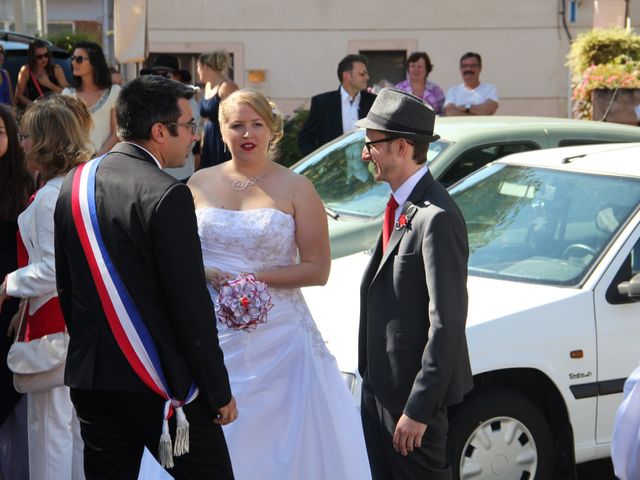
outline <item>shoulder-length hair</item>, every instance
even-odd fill
[[[111,75],[102,49],[100,45],[94,42],[86,41],[81,41],[74,44],[74,49],[82,49],[86,51],[89,58],[90,63],[93,68],[93,80],[97,87],[101,89],[106,89],[110,88],[112,84]],[[81,77],[74,76],[74,85],[77,89],[81,84]]]
[[[7,106],[0,103],[0,117],[3,121],[8,144],[6,152],[0,158],[0,222],[16,221],[18,215],[26,208],[29,197],[34,192],[34,182],[27,169],[22,149],[19,144],[17,125],[11,109]]]
[[[76,166],[86,161],[91,157],[87,144],[87,135],[74,113],[62,103],[43,99],[34,102],[27,110],[21,119],[21,129],[28,135],[32,142],[27,158],[39,171],[42,181],[47,181],[57,176],[64,175]]]
[[[55,65],[53,59],[51,48],[51,45],[44,41],[39,39],[34,39],[29,45],[27,53],[28,65],[31,71],[35,69],[37,61],[36,56],[36,49],[46,48],[47,50],[48,62],[45,70],[48,76],[53,77],[55,74]]]

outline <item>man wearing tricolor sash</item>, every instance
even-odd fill
[[[73,170],[65,179],[55,211],[57,286],[70,337],[65,376],[79,418],[85,447],[85,471],[87,479],[136,479],[145,446],[176,479],[233,479],[232,469],[221,426],[238,418],[219,344],[213,307],[206,285],[193,201],[189,189],[161,169],[182,166],[196,138],[196,127],[188,101],[194,93],[190,87],[158,76],[143,76],[124,86],[115,105],[120,142],[108,153]]]

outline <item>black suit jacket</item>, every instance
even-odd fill
[[[299,149],[302,154],[306,155],[328,142],[343,134],[340,89],[327,92],[312,97],[310,109],[308,118],[299,133],[298,140]],[[360,119],[367,115],[375,99],[376,95],[365,91],[360,91],[360,101],[358,115]]]
[[[119,143],[102,161],[96,173],[96,204],[98,220],[107,251],[157,345],[164,372],[174,396],[183,400],[193,379],[214,411],[230,402],[231,395],[227,372],[218,342],[215,316],[211,299],[207,290],[192,196],[188,187],[162,171],[144,150],[131,144]],[[59,297],[70,336],[64,383],[77,389],[140,391],[148,390],[129,365],[117,344],[105,317],[72,217],[71,206],[71,190],[74,170],[65,178],[55,210],[56,272]]]
[[[394,414],[405,413],[412,419],[428,424],[434,409],[458,403],[473,386],[465,332],[468,299],[466,286],[468,254],[467,230],[460,211],[445,189],[427,172],[413,190],[402,209],[408,220],[407,227],[393,230],[384,256],[380,237],[364,276],[361,288],[361,306],[359,340],[359,370],[362,376],[367,378],[372,390],[383,406]]]

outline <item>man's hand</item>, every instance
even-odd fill
[[[427,425],[416,421],[403,414],[397,423],[393,438],[393,444],[395,451],[404,456],[406,456],[413,451],[414,447],[420,447],[423,436],[427,428]]]
[[[221,407],[218,411],[218,418],[214,419],[214,423],[221,425],[226,425],[231,423],[238,418],[238,413],[235,399],[232,397],[230,402],[225,406]]]

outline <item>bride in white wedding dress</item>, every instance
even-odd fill
[[[219,337],[239,414],[236,422],[223,427],[237,480],[366,480],[371,478],[359,413],[333,358],[318,331],[301,294],[300,287],[325,284],[329,273],[330,256],[326,217],[323,205],[308,180],[273,162],[270,157],[282,134],[282,118],[273,105],[259,92],[240,90],[229,96],[219,107],[222,136],[233,159],[220,165],[199,171],[188,181],[194,196],[207,278],[212,283],[211,292],[215,299],[221,283],[241,273],[253,273],[257,280],[267,284],[273,303],[266,320],[254,329],[237,330],[218,322]],[[336,304],[336,322],[341,317]]]

